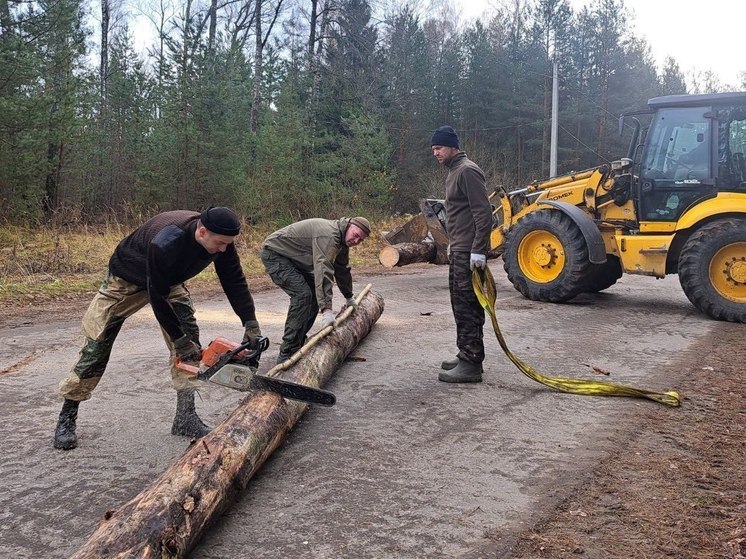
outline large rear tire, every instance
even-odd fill
[[[607,254],[607,262],[600,264],[592,264],[589,273],[586,286],[583,292],[590,293],[594,293],[602,291],[614,285],[623,274],[623,270],[621,265],[620,260],[617,256]]]
[[[516,289],[529,299],[556,303],[568,301],[583,291],[591,265],[589,260],[587,244],[577,224],[567,215],[559,211],[547,209],[533,212],[520,219],[508,232],[503,255],[504,265],[508,278]]]
[[[682,288],[689,299],[700,311],[717,320],[746,323],[746,219],[723,219],[705,225],[691,235],[682,248],[679,264],[679,278]]]

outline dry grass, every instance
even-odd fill
[[[97,288],[105,273],[109,259],[118,242],[135,227],[116,223],[97,226],[75,225],[54,225],[42,228],[26,228],[9,225],[0,226],[0,300],[4,303],[27,303],[74,296],[83,293],[89,293]],[[247,278],[259,278],[265,275],[264,269],[259,257],[259,251],[262,240],[272,230],[268,227],[259,227],[244,225],[243,233],[236,243]],[[378,266],[378,254],[384,243],[381,232],[392,228],[404,222],[407,218],[401,217],[372,223],[374,231],[370,239],[351,251],[351,263],[354,268],[367,269]],[[215,278],[214,267],[209,267],[189,283],[196,287],[212,282]]]

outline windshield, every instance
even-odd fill
[[[711,148],[710,119],[704,117],[706,108],[699,108],[679,108],[661,109],[654,120],[647,138],[647,149],[641,172],[642,178],[655,179],[665,179],[697,183],[701,179],[710,177],[710,158]]]

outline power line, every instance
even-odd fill
[[[610,163],[610,160],[586,144],[581,140],[571,133],[571,132],[561,125],[558,126],[571,137],[587,149],[608,163]]]
[[[458,128],[458,133],[463,134],[476,132],[499,131],[511,129],[518,129],[524,127],[538,127],[543,125],[540,123],[523,123],[519,124],[516,124],[499,127],[477,128]],[[391,126],[385,126],[384,124],[383,128],[392,131],[399,131],[432,132],[432,128],[402,128]]]

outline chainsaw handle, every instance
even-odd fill
[[[187,363],[182,361],[177,357],[175,357],[174,362],[174,366],[178,369],[186,374],[191,377],[196,377],[199,375],[200,371],[199,367]]]
[[[252,350],[252,341],[248,340],[238,345],[234,349],[222,355],[221,361],[225,360],[226,363],[230,361],[235,357],[245,361],[259,355],[269,347],[269,339],[264,336],[258,336],[256,339],[256,345]],[[244,352],[247,352],[243,355],[238,355]]]
[[[269,338],[265,336],[260,336],[256,338],[256,346],[252,350],[251,348],[251,341],[248,341],[242,344],[231,353],[232,357],[233,356],[245,349],[251,349],[251,350],[246,356],[241,356],[245,359],[249,359],[254,357],[260,354],[264,351],[269,348]]]

